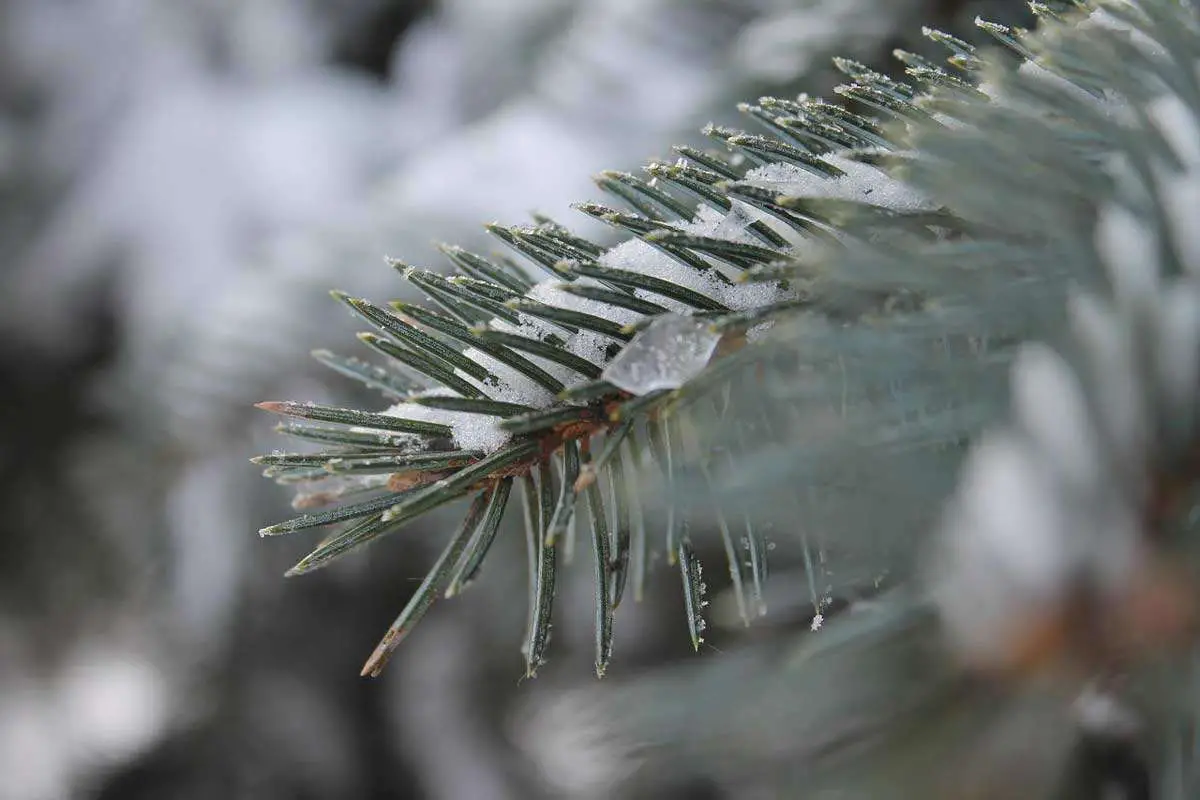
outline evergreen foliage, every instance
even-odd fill
[[[1063,766],[1078,750],[1078,726],[1063,710],[1080,688],[1007,683],[978,703],[977,674],[957,671],[957,661],[997,666],[954,632],[977,622],[955,581],[928,575],[926,553],[950,575],[968,575],[979,557],[938,514],[948,496],[973,509],[968,478],[985,460],[966,445],[1005,416],[1009,369],[1017,358],[1014,386],[1032,369],[1021,343],[1038,338],[1061,344],[1067,361],[1033,381],[1078,380],[1091,434],[1103,439],[1123,424],[1109,418],[1106,338],[1079,318],[1098,319],[1140,355],[1123,375],[1144,389],[1145,436],[1103,458],[1143,466],[1105,479],[1114,497],[1134,482],[1191,486],[1195,408],[1160,387],[1198,356],[1187,335],[1150,333],[1156,309],[1177,307],[1188,331],[1190,284],[1200,265],[1190,221],[1197,198],[1200,16],[1187,0],[1030,3],[1043,24],[1036,33],[980,21],[999,46],[993,53],[932,29],[926,35],[948,52],[944,64],[902,51],[903,82],[842,59],[841,101],[768,98],[741,107],[758,132],[708,127],[714,149],[679,148],[678,161],[649,163],[643,176],[606,172],[596,182],[620,208],[585,202],[577,208],[628,237],[608,250],[549,219],[487,228],[512,254],[489,257],[446,245],[451,275],[394,265],[430,302],[383,305],[334,293],[374,330],[359,337],[386,366],[321,351],[322,363],[383,393],[394,405],[382,413],[295,403],[261,404],[289,418],[278,430],[318,447],[259,457],[269,477],[298,488],[297,517],[262,530],[265,536],[339,525],[288,574],[306,573],[458,499],[470,504],[426,578],[363,668],[373,676],[438,596],[459,594],[480,573],[514,495],[520,499],[528,552],[527,674],[534,674],[546,656],[560,567],[579,535],[594,559],[596,674],[604,675],[613,647],[613,610],[630,596],[640,598],[652,549],[678,566],[692,644],[699,648],[705,629],[706,583],[693,539],[710,519],[722,543],[738,616],[747,623],[763,611],[770,542],[792,538],[804,557],[816,629],[835,598],[883,591],[876,610],[828,625],[767,674],[734,662],[704,681],[708,718],[730,720],[720,732],[696,730],[697,708],[669,714],[662,682],[607,696],[598,718],[623,755],[648,749],[662,759],[704,755],[714,773],[788,754],[808,785],[854,782],[877,797],[945,758],[965,729],[992,732],[970,741],[989,753],[1011,754],[1022,737],[1042,745],[1019,790],[1036,797],[1064,784]],[[1168,755],[1150,760],[1160,796],[1193,797],[1194,691],[1194,668],[1184,668],[1171,692],[1145,694],[1153,741]],[[1017,796],[999,758],[965,762],[922,796]],[[1155,548],[1191,553],[1185,514],[1173,501]],[[906,745],[868,777],[855,768],[862,742]],[[1012,436],[1051,436],[1018,397]],[[1062,313],[1081,288],[1093,293],[1101,312]],[[1081,644],[1073,639],[1050,648],[1073,664]],[[995,590],[1004,598],[1029,592],[1019,577]],[[669,501],[662,526],[649,524],[657,495]],[[1088,679],[1110,670],[1084,658]],[[1019,621],[1042,617],[1018,604]],[[964,486],[952,494],[965,456]]]
[[[808,313],[777,323],[773,346],[819,368],[800,382],[782,373],[772,392],[784,408],[818,409],[837,390],[846,400],[834,441],[790,438],[750,459],[732,495],[778,496],[787,485],[817,486],[821,497],[799,521],[829,524],[841,543],[874,534],[916,553],[900,584],[794,641],[626,683],[564,694],[531,729],[527,749],[571,796],[605,796],[594,787],[572,786],[561,752],[547,756],[549,725],[583,757],[610,765],[604,789],[685,775],[768,796],[924,797],[1194,797],[1200,789],[1196,760],[1197,563],[1195,557],[1197,366],[1200,362],[1200,249],[1193,231],[1200,176],[1199,12],[1194,2],[1083,3],[1075,13],[1033,4],[1045,23],[1036,35],[982,24],[1019,58],[1015,64],[948,41],[976,78],[966,87],[941,77],[898,132],[887,133],[904,146],[904,178],[967,228],[962,236],[869,243],[828,261],[813,296],[856,298],[867,311],[836,322]]]

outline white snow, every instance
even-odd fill
[[[562,280],[547,280],[533,287],[526,295],[530,299],[549,305],[565,309],[577,311],[606,319],[621,325],[632,324],[642,319],[643,315],[630,310],[618,308],[596,301],[570,294],[558,288]],[[578,284],[583,286],[590,285],[597,285],[595,281],[580,278]],[[606,263],[602,256],[601,263]]]
[[[972,661],[1004,661],[1008,645],[1021,635],[1024,624],[1061,600],[1077,558],[1064,535],[1068,523],[1042,463],[1029,447],[1012,434],[1000,433],[988,436],[973,450],[963,468],[960,485],[948,512],[943,531],[943,551],[932,589],[950,640]]]
[[[737,242],[758,243],[747,231],[748,226],[758,219],[760,215],[753,209],[740,202],[735,202],[728,213],[702,203],[697,209],[697,213],[693,220],[678,226],[683,230],[693,234],[711,236]]]
[[[708,272],[702,272],[681,263],[639,239],[631,239],[610,249],[600,257],[599,264],[610,268],[639,273],[666,280],[683,287],[712,297],[718,282]],[[678,313],[686,313],[691,310],[688,306],[652,293],[638,291],[638,295]]]
[[[1085,396],[1077,378],[1063,358],[1048,346],[1038,343],[1023,345],[1012,367],[1012,401],[1014,418],[1033,441],[1041,456],[1052,464],[1056,473],[1075,489],[1085,489],[1095,485],[1101,479],[1102,455],[1090,419]]]
[[[534,760],[542,779],[558,796],[589,798],[611,797],[613,787],[634,773],[640,762],[635,747],[612,730],[604,707],[594,693],[586,690],[572,690],[542,699],[537,712],[529,716],[521,731],[521,746]]]
[[[481,382],[467,378],[480,387],[491,399],[526,405],[536,408],[546,407],[554,401],[554,395],[530,378],[482,351],[472,347],[467,349],[462,353],[469,359],[483,366],[499,379],[495,384]]]
[[[846,173],[838,178],[824,178],[795,165],[782,163],[768,164],[750,171],[745,178],[747,183],[790,196],[852,200],[902,212],[909,212],[934,209],[935,205],[927,198],[905,183],[895,179],[876,167],[836,155],[828,155],[821,159]]]
[[[773,283],[736,283],[737,271],[713,263],[712,269],[701,271],[682,263],[639,239],[631,239],[614,247],[602,255],[599,261],[604,266],[656,277],[707,296],[733,310],[741,310],[759,307],[784,299],[789,296]],[[745,231],[746,221],[742,211],[736,212],[733,223],[726,223],[726,215],[710,211],[701,213],[697,219],[681,227],[689,233],[757,244]],[[639,290],[634,294],[677,313],[687,314],[693,311],[689,306],[651,292]],[[732,284],[720,279],[719,274],[735,280]]]
[[[498,427],[499,418],[486,415],[458,412],[426,407],[412,403],[400,402],[382,412],[387,415],[410,420],[431,422],[448,425],[453,429],[453,439],[458,449],[491,452],[500,448],[509,439],[508,434]],[[448,390],[433,390],[422,393],[422,396],[459,396]]]

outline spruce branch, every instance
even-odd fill
[[[262,403],[268,411],[320,424],[285,422],[280,432],[334,449],[263,457],[270,478],[303,486],[303,516],[263,530],[271,534],[346,523],[288,574],[313,570],[455,499],[470,499],[468,516],[363,671],[374,675],[438,593],[457,594],[476,576],[499,529],[514,481],[525,504],[530,616],[523,648],[531,676],[545,658],[564,533],[582,498],[591,535],[596,607],[596,673],[605,673],[613,644],[612,613],[631,579],[637,599],[654,533],[639,529],[635,471],[657,471],[671,503],[660,547],[680,569],[692,645],[703,640],[705,591],[690,525],[711,501],[743,620],[761,610],[767,566],[761,522],[750,512],[754,495],[800,479],[840,500],[821,500],[843,516],[846,480],[866,480],[917,451],[934,476],[916,497],[933,499],[949,485],[965,443],[1000,412],[992,396],[1022,340],[1048,331],[1072,281],[1095,287],[1105,271],[1070,237],[1114,183],[1096,164],[1105,152],[1128,152],[1127,173],[1153,182],[1152,157],[1172,150],[1161,131],[1111,112],[1110,102],[1136,111],[1165,84],[1186,100],[1197,98],[1194,73],[1171,68],[1195,54],[1191,5],[1148,0],[1114,11],[1083,1],[1036,5],[1045,30],[1037,34],[980,21],[980,27],[1008,50],[1004,61],[937,30],[925,34],[949,52],[945,66],[902,52],[907,80],[890,78],[848,59],[834,62],[849,80],[837,90],[845,106],[813,98],[766,98],[740,107],[759,132],[710,126],[704,131],[720,149],[677,148],[677,163],[650,162],[645,178],[612,171],[596,176],[597,187],[628,211],[588,201],[576,208],[628,237],[608,250],[543,217],[523,226],[488,225],[486,229],[518,258],[484,256],[446,244],[449,276],[392,262],[403,278],[426,295],[429,306],[334,296],[376,329],[359,338],[388,361],[381,366],[320,352],[318,360],[382,393],[395,404],[381,413],[294,403]],[[1149,52],[1123,31],[1094,23],[1103,12],[1165,48]],[[898,527],[908,532],[930,521],[909,504]],[[1164,213],[1152,191],[1143,214]],[[877,467],[862,464],[868,451],[885,455]],[[900,532],[887,548],[911,549]]]

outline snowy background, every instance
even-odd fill
[[[358,678],[360,664],[429,565],[444,519],[435,517],[337,567],[294,582],[280,577],[312,541],[259,541],[253,531],[287,514],[285,493],[260,478],[246,458],[276,447],[270,420],[248,408],[255,400],[292,398],[380,404],[316,369],[306,354],[318,345],[351,350],[354,326],[326,291],[334,287],[382,301],[405,290],[382,256],[433,267],[436,240],[488,248],[481,222],[521,223],[535,210],[601,237],[568,203],[601,197],[588,177],[603,168],[633,169],[677,143],[702,143],[696,131],[707,121],[732,122],[734,102],[765,94],[828,93],[835,81],[828,58],[843,53],[885,69],[894,46],[919,50],[922,23],[964,33],[977,12],[1012,21],[1022,3],[935,0],[195,0],[0,0],[0,702],[0,800],[80,798],[517,798],[561,796],[564,787],[545,787],[517,753],[522,718],[512,711],[552,685],[591,680],[587,581],[576,581],[579,624],[559,627],[547,674],[535,684],[518,685],[523,599],[523,575],[495,567],[469,595],[434,611],[377,682]],[[688,648],[673,576],[663,576],[644,607],[621,609],[613,673],[681,657]]]

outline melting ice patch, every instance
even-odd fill
[[[665,314],[657,319],[641,332],[612,360],[603,373],[602,378],[625,391],[639,395],[662,389],[678,388],[703,370],[708,363],[720,338],[720,334],[714,333],[704,321],[676,314]]]

